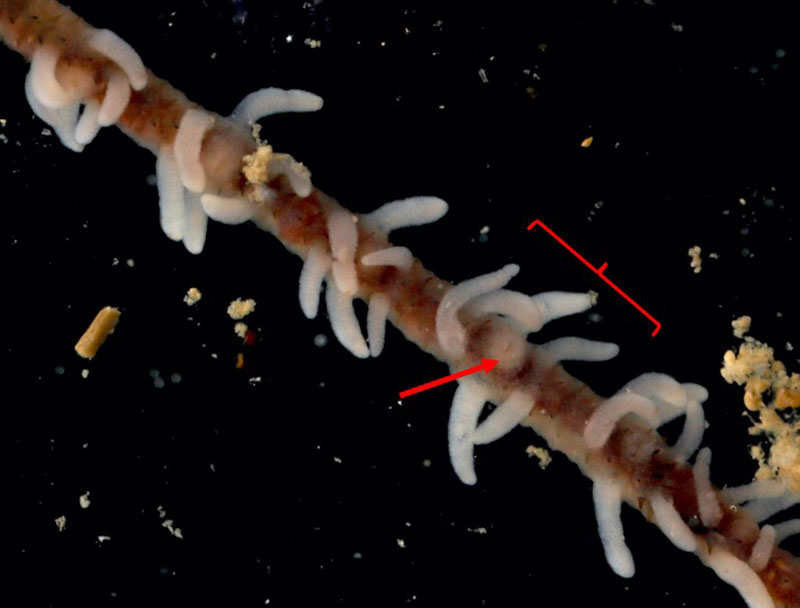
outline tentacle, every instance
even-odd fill
[[[274,154],[268,164],[268,170],[270,174],[275,176],[282,175],[287,178],[292,189],[299,197],[304,198],[309,196],[313,187],[310,178],[310,172],[303,164],[297,161],[288,154]]]
[[[770,479],[766,480],[757,480],[747,484],[739,486],[726,488],[720,491],[720,496],[722,500],[736,505],[741,505],[752,500],[776,497],[783,495],[786,489],[784,483],[778,479]]]
[[[761,498],[751,501],[744,507],[753,517],[759,523],[786,509],[800,503],[800,493],[785,489],[782,494],[774,497]]]
[[[366,266],[392,266],[404,269],[410,268],[413,262],[413,255],[409,249],[405,247],[393,246],[368,253],[361,257],[361,263]]]
[[[625,578],[631,578],[636,571],[631,553],[626,544],[621,519],[621,510],[622,502],[620,489],[613,480],[604,478],[593,479],[593,496],[599,535],[602,543],[607,561],[612,570],[618,575]]]
[[[106,29],[97,29],[92,31],[87,41],[90,46],[99,53],[104,55],[115,62],[125,73],[132,89],[139,91],[146,87],[148,80],[147,71],[140,57],[133,48],[113,31]]]
[[[584,430],[584,439],[589,449],[599,449],[607,442],[617,423],[624,415],[633,414],[643,419],[655,428],[660,425],[655,404],[648,398],[632,393],[619,393],[601,404],[588,420]]]
[[[29,72],[31,92],[42,106],[52,110],[61,109],[79,102],[79,93],[74,90],[65,89],[58,81],[55,73],[57,64],[60,58],[59,50],[55,46],[43,45],[34,52],[31,61],[31,66]]]
[[[589,309],[596,303],[597,296],[594,292],[586,293],[578,293],[553,291],[551,292],[543,292],[532,297],[532,299],[539,309],[541,313],[543,321],[543,325],[553,320],[574,314],[584,312]]]
[[[626,384],[620,391],[634,393],[647,397],[656,403],[662,424],[680,415],[685,411],[687,400],[686,389],[671,376],[661,373],[650,372],[642,374]]]
[[[769,560],[776,545],[776,531],[774,527],[770,525],[766,525],[761,528],[759,536],[756,542],[753,546],[748,562],[750,566],[755,572],[759,572],[765,568]]]
[[[367,330],[370,353],[372,357],[378,357],[381,353],[384,347],[386,323],[390,304],[389,298],[382,293],[376,293],[371,296],[368,303]]]
[[[474,298],[468,304],[470,311],[474,314],[498,314],[508,317],[519,326],[520,330],[527,334],[539,331],[546,323],[557,318],[584,311],[592,306],[595,297],[591,294],[560,292],[547,292],[531,296],[511,290],[499,289]]]
[[[473,440],[475,444],[486,444],[495,441],[508,433],[527,417],[534,405],[528,393],[520,390],[514,390],[509,397],[493,410],[489,416],[478,426],[474,434]]]
[[[336,209],[328,215],[327,224],[328,233],[333,260],[332,267],[333,278],[338,289],[346,294],[354,294],[358,289],[358,281],[354,259],[358,241],[358,232],[354,222],[355,217],[349,212],[342,209]]]
[[[55,109],[44,106],[34,92],[32,82],[31,69],[25,79],[25,92],[29,105],[36,116],[53,128],[63,145],[72,151],[81,152],[84,146],[75,140],[75,131],[78,119],[79,106],[77,102],[67,106]]]
[[[750,608],[774,608],[774,603],[769,594],[764,583],[755,571],[746,563],[720,547],[715,546],[704,555],[704,561],[717,575],[721,579],[735,588],[740,594]]]
[[[619,352],[619,346],[613,343],[595,341],[576,337],[563,337],[541,345],[548,355],[556,361],[570,360],[575,361],[607,361],[617,356]]]
[[[200,159],[203,139],[206,133],[214,124],[213,116],[201,110],[189,109],[184,113],[174,140],[173,147],[183,186],[193,193],[201,193],[205,189],[206,181],[205,171]]]
[[[257,90],[245,96],[229,116],[231,120],[243,126],[259,121],[263,118],[277,113],[292,112],[310,112],[320,110],[323,105],[323,99],[315,94],[306,91],[294,89],[288,90],[271,87]]]
[[[331,266],[331,258],[320,245],[315,245],[310,248],[301,272],[299,282],[299,298],[302,312],[309,319],[316,318],[324,278]]]
[[[355,356],[362,359],[369,357],[369,349],[363,336],[353,308],[353,299],[351,295],[341,291],[333,280],[326,280],[326,304],[333,332],[341,344]]]
[[[186,206],[183,187],[175,158],[171,151],[168,147],[162,147],[157,155],[156,168],[156,176],[159,199],[160,221],[162,230],[172,240],[179,241],[183,239],[186,216]]]
[[[681,434],[673,447],[673,455],[678,462],[685,463],[700,446],[703,438],[705,427],[705,420],[704,411],[701,405],[695,399],[691,399],[687,402],[686,409],[686,416]]]
[[[477,381],[469,378],[460,380],[451,406],[448,427],[448,445],[451,463],[456,474],[464,484],[473,485],[477,482],[473,458],[474,434],[478,419],[487,397],[486,389]]]
[[[708,447],[704,447],[697,455],[693,469],[694,482],[697,499],[700,518],[703,524],[709,528],[713,528],[717,526],[721,520],[723,515],[715,492],[710,480],[710,473],[711,451]]]
[[[128,105],[131,94],[131,89],[128,78],[121,72],[113,70],[110,74],[107,80],[106,89],[102,100],[97,118],[98,122],[101,127],[108,126],[115,124]]]
[[[371,223],[379,230],[387,234],[396,229],[427,224],[436,221],[445,215],[448,209],[447,203],[441,199],[434,197],[418,196],[387,203],[370,213],[363,216],[364,220]]]
[[[185,212],[183,226],[183,241],[184,245],[189,252],[193,254],[198,254],[202,252],[206,238],[207,226],[207,222],[208,218],[202,207],[199,196],[192,192],[184,190],[185,206]]]
[[[74,133],[74,138],[77,143],[81,145],[87,145],[92,142],[98,133],[101,127],[98,120],[100,108],[100,104],[90,98],[85,104],[76,125]]]
[[[697,538],[678,512],[671,501],[659,493],[651,496],[650,500],[652,507],[656,524],[675,546],[685,551],[694,552],[697,548]]]
[[[225,224],[241,224],[251,219],[255,211],[255,205],[251,200],[241,197],[225,197],[209,193],[205,193],[200,196],[200,200],[204,210],[210,218]]]
[[[452,356],[458,356],[463,353],[466,336],[465,331],[458,318],[459,309],[472,298],[505,286],[519,271],[519,266],[515,264],[510,264],[497,271],[471,279],[462,282],[448,290],[440,302],[436,316],[436,333],[438,342],[445,352]]]
[[[796,518],[775,524],[774,526],[776,533],[776,540],[775,538],[776,545],[780,544],[783,540],[792,536],[800,534],[800,518]]]

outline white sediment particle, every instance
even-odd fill
[[[240,320],[253,312],[255,308],[256,304],[255,300],[251,299],[244,300],[237,298],[230,303],[227,309],[227,313],[229,317],[235,320]]]
[[[104,542],[111,540],[111,537],[107,535],[99,535],[97,538],[98,542],[102,544]]]
[[[396,538],[397,545],[399,548],[404,549],[406,548],[406,545],[404,539],[398,538],[397,540]]]
[[[58,531],[62,533],[65,529],[66,525],[66,517],[67,516],[63,515],[55,519],[54,521]]]
[[[89,374],[89,369],[82,369],[81,372],[81,377],[84,379],[88,378]]]
[[[82,509],[86,509],[90,506],[91,502],[89,498],[90,492],[87,491],[87,492],[79,497],[79,504]]]
[[[234,331],[240,338],[244,339],[248,328],[247,324],[241,322],[237,322],[234,326]]]
[[[199,289],[195,287],[191,287],[187,292],[183,300],[188,306],[192,306],[198,302],[202,298],[202,294]]]
[[[166,513],[162,506],[158,505],[157,510],[159,517],[162,521],[162,527],[166,528],[175,538],[183,539],[182,532],[180,528],[174,526],[174,520],[168,518]]]

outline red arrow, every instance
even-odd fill
[[[399,393],[401,399],[438,386],[465,376],[473,374],[482,370],[487,374],[498,364],[498,360],[485,359],[481,358],[481,364],[455,373],[447,376],[412,388]]]

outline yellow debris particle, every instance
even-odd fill
[[[234,326],[234,331],[236,335],[243,339],[245,338],[248,328],[246,324],[242,322],[237,322]]]
[[[781,478],[792,491],[800,491],[800,373],[788,374],[783,363],[774,359],[774,349],[750,337],[746,337],[737,351],[731,350],[725,352],[721,374],[727,382],[744,386],[744,405],[753,415],[753,423],[749,431],[751,435],[765,438],[769,445],[767,451],[760,445],[750,447],[750,454],[760,464],[755,479],[766,479]],[[750,327],[750,317],[742,317],[733,323],[736,336],[741,337]]]
[[[227,313],[233,320],[240,320],[253,312],[255,308],[256,304],[255,300],[251,299],[244,300],[237,298],[228,305]]]
[[[745,334],[749,332],[752,320],[750,316],[744,315],[736,319],[731,322],[732,327],[734,336],[738,338],[743,338]]]
[[[590,137],[587,137],[583,140],[582,141],[580,145],[583,148],[587,148],[591,146],[593,142],[593,136],[588,136]]]
[[[696,274],[701,272],[702,268],[701,248],[699,246],[695,245],[688,250],[688,254],[691,258],[690,266]]]
[[[112,334],[117,324],[121,313],[117,308],[106,306],[99,311],[90,325],[74,347],[77,354],[84,358],[92,359],[110,334]]]
[[[243,161],[244,165],[242,171],[249,183],[262,184],[269,182],[270,176],[268,166],[274,155],[272,147],[266,144],[258,146],[255,152],[243,157]]]
[[[530,445],[526,448],[526,452],[528,456],[532,457],[534,456],[538,458],[540,467],[543,471],[552,461],[552,457],[550,453],[547,449]]]
[[[195,287],[191,287],[187,292],[183,300],[188,306],[192,306],[198,302],[202,297],[202,293]]]
[[[63,532],[65,530],[66,524],[66,516],[62,515],[54,520],[57,528],[59,532]]]

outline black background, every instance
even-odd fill
[[[452,385],[397,403],[397,392],[448,372],[390,328],[382,357],[359,362],[335,342],[324,314],[309,323],[297,306],[296,285],[301,263],[256,227],[211,225],[204,254],[192,256],[160,234],[152,157],[111,128],[79,155],[65,149],[28,110],[23,91],[26,63],[3,48],[0,161],[4,215],[0,243],[6,307],[2,325],[6,464],[6,542],[12,561],[9,594],[19,606],[119,605],[344,606],[577,606],[604,600],[622,606],[741,605],[741,598],[690,555],[682,554],[632,510],[623,515],[637,569],[635,579],[618,579],[607,567],[596,532],[589,483],[560,455],[542,472],[524,447],[543,443],[527,428],[477,451],[478,486],[463,487],[449,469],[445,425]],[[754,316],[753,334],[775,346],[777,356],[797,370],[797,309],[798,125],[800,54],[790,2],[705,3],[608,1],[503,3],[323,2],[73,2],[72,7],[95,26],[112,28],[135,47],[149,67],[209,109],[225,114],[249,91],[265,86],[308,89],[325,97],[325,108],[316,115],[288,115],[264,120],[264,137],[309,165],[316,185],[359,213],[394,199],[429,193],[449,200],[450,212],[440,223],[394,234],[441,276],[458,281],[516,261],[523,269],[511,286],[525,292],[596,289],[601,320],[581,316],[549,326],[536,341],[570,334],[620,343],[623,353],[611,363],[575,364],[569,369],[606,395],[643,371],[662,371],[709,387],[707,444],[715,451],[711,477],[719,484],[746,483],[753,473],[740,390],[725,384],[718,374],[722,353],[734,344],[729,321],[743,313]],[[664,325],[656,339],[650,323],[542,232],[527,233],[527,224],[541,218],[639,302]],[[93,362],[83,362],[71,349],[97,310],[108,303],[123,309],[121,324]],[[243,347],[224,311],[234,297],[253,297],[259,304],[247,321],[260,335],[254,348]],[[704,271],[693,275],[686,251],[695,244],[703,247]],[[184,533],[181,541],[160,526],[159,505]],[[205,295],[194,309],[181,301],[191,285]],[[88,490],[92,503],[82,511],[77,498]],[[66,514],[66,531],[57,532],[53,519]],[[156,389],[150,371],[157,370],[167,385]],[[318,333],[331,337],[323,349],[313,345]],[[245,354],[245,369],[233,367],[239,351]]]

